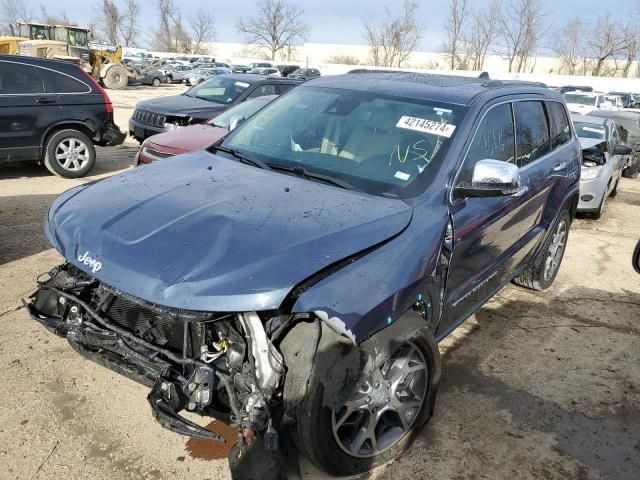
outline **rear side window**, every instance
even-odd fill
[[[35,94],[44,93],[44,83],[41,74],[41,70],[28,65],[8,62],[0,62],[0,94]]]
[[[70,76],[49,70],[41,69],[45,79],[46,92],[51,93],[89,93],[91,90],[86,84]]]
[[[282,84],[278,85],[279,94],[283,94],[293,88],[293,85],[287,84]]]
[[[565,109],[559,102],[547,102],[546,104],[550,122],[551,140],[551,148],[554,149],[570,140],[571,134],[569,123]]]
[[[534,161],[549,152],[550,148],[549,137],[549,129],[543,103],[539,101],[521,101],[514,104],[515,112],[516,134],[517,141],[516,148],[516,157],[518,166],[523,166]]]
[[[252,98],[269,95],[276,95],[277,93],[275,85],[271,84],[266,84],[258,87],[252,91],[248,98]]]
[[[493,159],[513,163],[515,154],[514,135],[512,108],[510,103],[506,103],[495,107],[488,111],[482,120],[477,130],[463,165],[459,179],[459,183],[470,183],[472,178],[473,170],[477,162],[484,159]]]

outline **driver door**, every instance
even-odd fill
[[[452,248],[447,278],[442,321],[438,328],[439,336],[453,329],[500,288],[519,262],[518,247],[527,217],[528,188],[524,187],[518,193],[506,196],[486,197],[465,197],[454,192],[451,218],[453,227]],[[513,107],[511,103],[502,103],[489,108],[477,129],[454,185],[470,185],[474,168],[477,162],[484,159],[492,159],[515,163],[515,144]]]

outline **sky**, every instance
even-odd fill
[[[385,6],[389,6],[392,13],[401,11],[402,0],[287,0],[304,8],[306,21],[311,25],[311,32],[307,42],[328,43],[366,44],[362,32],[363,19],[385,19]],[[611,16],[624,19],[629,12],[640,9],[640,0],[610,0],[606,2],[599,0],[545,0],[547,17],[547,22],[553,25],[560,25],[578,14],[585,20],[591,20],[608,12]],[[175,0],[176,5],[180,5],[183,16],[188,17],[200,8],[211,10],[216,20],[216,40],[220,42],[241,42],[242,38],[235,30],[236,21],[242,15],[251,16],[255,0],[234,0],[225,2],[206,0]],[[429,51],[438,50],[443,40],[443,27],[449,6],[449,0],[418,0],[420,7],[418,11],[418,19],[424,27],[424,37],[418,50]],[[79,6],[77,0],[45,0],[41,2],[53,13],[64,10],[70,18],[78,23],[88,23],[98,10],[101,0],[85,0]],[[153,0],[140,0],[142,7],[142,31],[154,28],[157,22]],[[480,6],[486,3],[482,0],[468,0],[472,6]],[[37,0],[31,0],[35,5]]]

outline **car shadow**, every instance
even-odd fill
[[[133,166],[135,155],[139,147],[130,143],[112,147],[96,147],[96,162],[94,167],[84,179],[88,181],[92,180],[96,176],[114,173],[128,168]],[[0,166],[0,180],[5,179],[30,178],[45,177],[49,176],[55,178],[45,167],[34,162],[26,162],[21,164],[7,165]]]
[[[56,198],[58,194],[48,194],[46,195],[26,195],[2,197],[0,207],[0,265],[32,256],[52,248],[44,234],[42,226],[44,217],[50,205]]]
[[[544,293],[507,287],[442,342],[442,377],[434,415],[405,453],[395,460],[367,473],[348,478],[366,479],[425,478],[505,478],[517,468],[518,478],[590,478],[594,475],[622,480],[635,480],[640,469],[640,457],[636,454],[640,441],[640,381],[634,373],[640,358],[637,342],[640,295],[631,291],[610,292],[589,288],[552,289]],[[333,479],[306,459],[290,449],[288,453],[288,479]]]

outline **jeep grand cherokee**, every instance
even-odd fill
[[[337,476],[362,472],[397,456],[432,415],[441,368],[437,344],[508,282],[541,291],[551,285],[559,269],[578,198],[580,147],[561,96],[541,85],[448,76],[395,73],[358,73],[311,80],[277,99],[209,149],[186,154],[65,192],[50,207],[45,223],[46,237],[68,261],[42,278],[29,307],[33,318],[66,339],[81,354],[150,387],[149,403],[162,426],[183,434],[216,440],[221,438],[179,415],[184,410],[226,419],[240,427],[242,449],[246,443],[278,449],[278,434],[290,434],[309,460]]]

